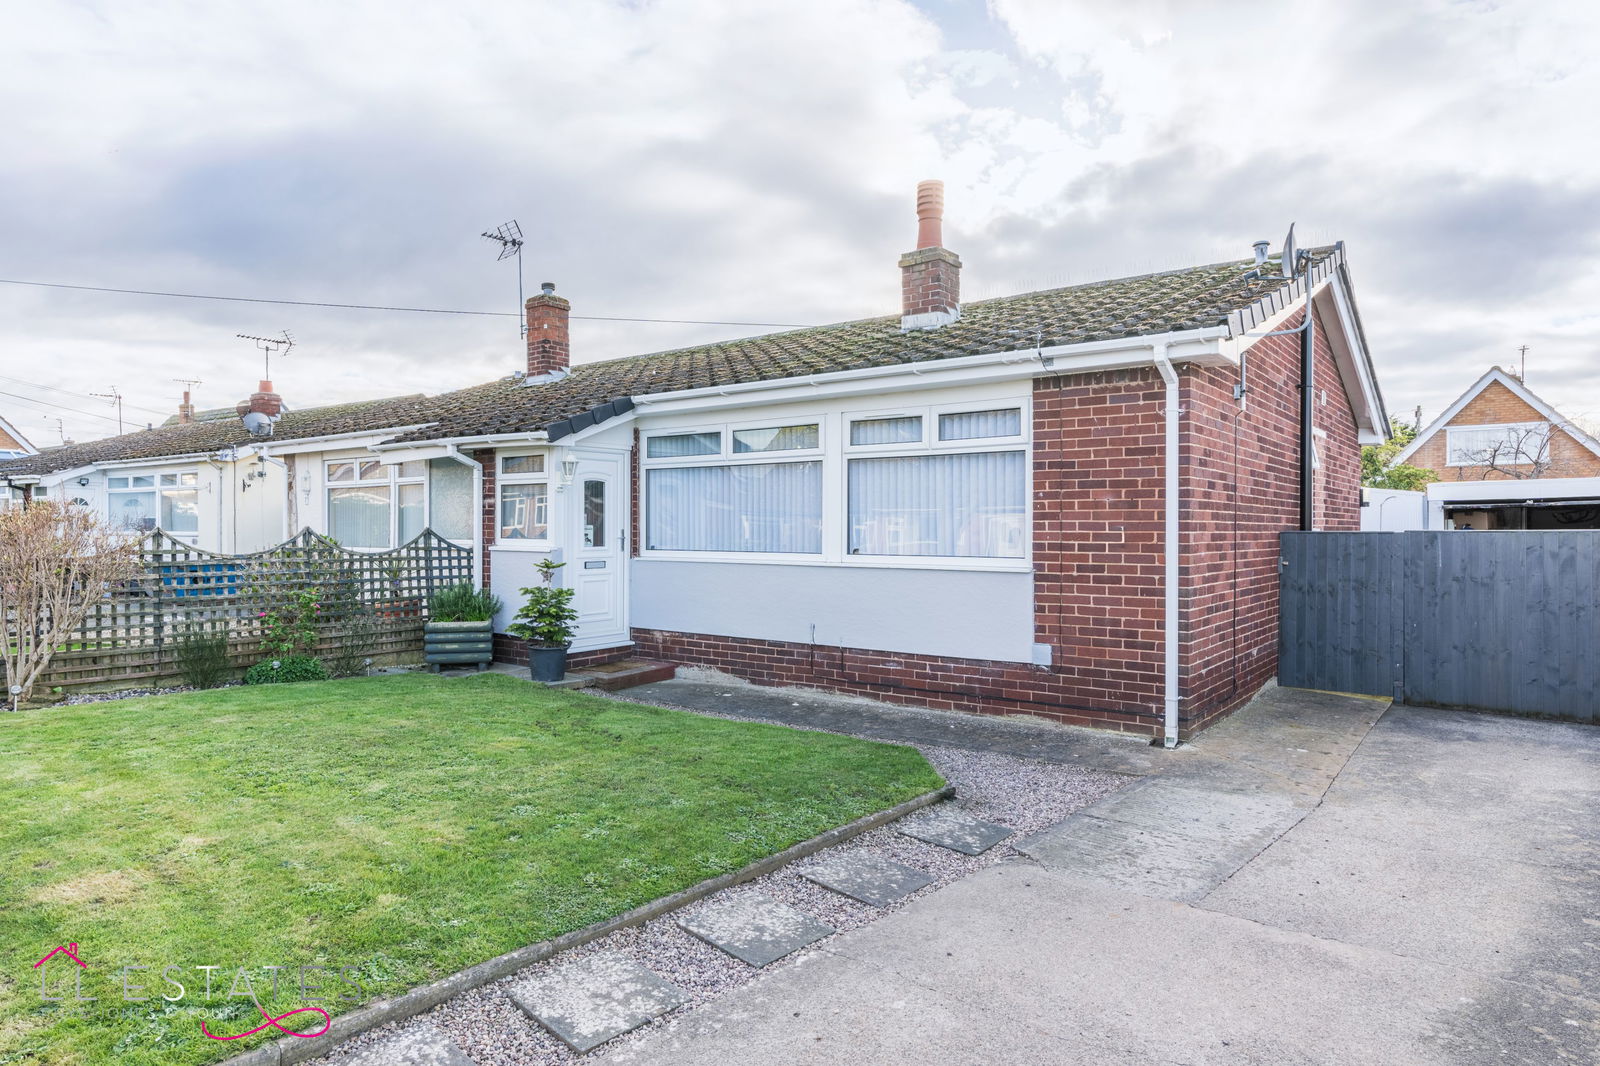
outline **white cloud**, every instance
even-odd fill
[[[528,231],[528,287],[552,277],[581,313],[782,322],[826,322],[895,308],[895,258],[912,237],[911,187],[936,175],[949,183],[947,233],[967,264],[969,295],[1243,255],[1258,235],[1277,239],[1287,224],[1350,241],[1363,307],[1393,405],[1438,408],[1488,364],[1529,342],[1532,383],[1600,394],[1593,319],[1574,314],[1597,279],[1592,209],[1600,175],[1584,125],[1600,76],[1576,42],[1593,38],[1600,21],[1591,4],[1453,2],[1057,2],[1053,0],[816,0],[807,4],[482,2],[440,7],[291,0],[271,6],[66,4],[28,9],[0,47],[0,103],[12,131],[0,169],[0,276],[156,289],[512,310],[515,278],[475,234],[512,216]],[[301,405],[400,391],[437,391],[500,374],[517,364],[515,321],[328,311],[0,288],[0,374],[84,393],[116,383],[142,408],[171,410],[180,376],[203,377],[202,402],[220,406],[250,390],[256,353],[232,334],[293,328],[303,344],[274,377]],[[580,360],[750,332],[734,328],[579,322],[573,340]],[[0,394],[0,411],[45,438],[42,408]],[[0,389],[98,411],[94,401],[0,383]],[[92,417],[64,415],[80,437],[114,428]]]

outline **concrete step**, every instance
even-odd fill
[[[673,664],[633,658],[610,663],[583,667],[567,673],[561,681],[550,683],[552,687],[573,689],[586,688],[597,688],[607,691],[617,691],[652,683],[670,680],[675,677],[676,668]]]

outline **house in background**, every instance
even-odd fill
[[[0,416],[0,462],[35,454],[38,450],[10,423]],[[7,488],[4,492],[0,492],[0,508],[11,506],[22,501],[24,492],[19,488],[13,489]]]
[[[205,550],[230,554],[254,552],[281,542],[299,528],[288,465],[274,451],[280,444],[312,437],[329,447],[379,426],[391,434],[395,425],[408,424],[421,395],[297,410],[287,410],[269,382],[263,381],[255,394],[235,408],[196,415],[186,396],[178,416],[159,427],[0,461],[0,484],[21,498],[60,498],[99,510],[117,527],[136,533],[161,528],[179,540]],[[240,416],[249,411],[263,415],[273,425],[270,437],[250,433]]]
[[[369,445],[377,465],[306,443],[288,447],[304,513],[322,530],[366,521],[339,492],[370,480],[393,500],[410,470],[435,524],[468,470],[474,507],[471,536],[485,583],[506,601],[501,630],[543,558],[559,560],[580,614],[574,662],[642,656],[723,669],[759,682],[804,684],[938,708],[1037,716],[1176,739],[1237,708],[1276,672],[1278,533],[1294,528],[1357,529],[1360,445],[1381,442],[1388,423],[1360,325],[1342,244],[1273,260],[1262,241],[1253,259],[968,303],[959,298],[961,259],[941,244],[941,189],[919,188],[919,246],[899,259],[904,306],[894,315],[576,366],[569,363],[569,303],[549,286],[527,301],[527,364],[508,378],[430,399],[427,423]],[[1299,326],[1309,307],[1315,325],[1307,390]],[[498,655],[514,662],[526,653],[518,642],[497,637]]]
[[[1533,392],[1515,376],[1497,367],[1482,376],[1396,456],[1393,461],[1433,470],[1441,480],[1426,487],[1420,525],[1408,528],[1498,530],[1600,528],[1600,442]]]
[[[35,454],[38,450],[9,422],[0,416],[0,461]]]

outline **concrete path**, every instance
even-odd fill
[[[1410,708],[1321,694],[1271,689],[1250,708],[1170,758],[1165,768],[1025,843],[1035,861],[1008,863],[965,879],[691,1013],[661,1033],[599,1059],[611,1063],[692,1064],[1170,1064],[1359,1064],[1596,1063],[1600,1051],[1600,729]]]

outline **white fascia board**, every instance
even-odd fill
[[[1508,378],[1497,368],[1493,368],[1478,379],[1394,457],[1390,465],[1394,466],[1406,463],[1416,451],[1463,410],[1467,404],[1481,392],[1491,382]]]
[[[1358,430],[1358,443],[1365,445],[1383,444],[1389,437],[1389,426],[1387,412],[1375,378],[1370,356],[1362,342],[1361,330],[1356,326],[1355,311],[1340,275],[1336,271],[1330,278],[1331,283],[1322,294],[1313,293],[1313,303],[1326,309],[1329,303],[1340,326],[1339,336],[1329,338],[1342,374],[1353,374],[1367,423]]]
[[[1555,478],[1445,481],[1430,483],[1426,489],[1428,501],[1441,503],[1482,501],[1586,499],[1600,497],[1600,477],[1582,478]]]
[[[6,432],[10,437],[16,441],[24,453],[30,455],[38,453],[38,449],[11,424],[4,418],[0,416],[0,429]]]
[[[636,409],[647,415],[711,410],[867,394],[873,394],[1149,366],[1152,347],[1165,345],[1173,362],[1217,360],[1219,342],[1227,335],[1224,326],[1205,329],[1033,349],[1010,350],[965,357],[899,364],[756,382],[635,396]]]

